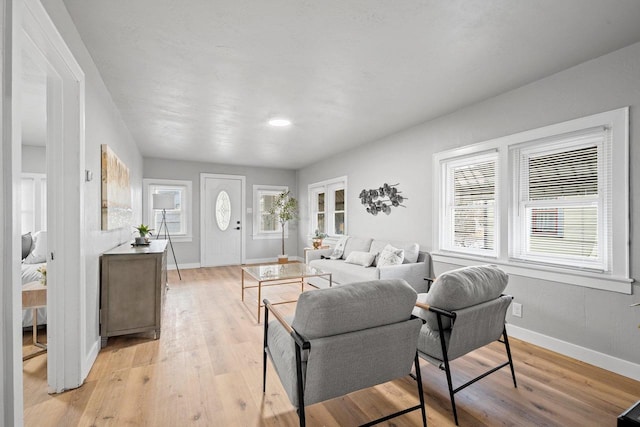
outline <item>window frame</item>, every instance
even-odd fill
[[[254,240],[265,239],[282,239],[282,230],[279,225],[280,223],[276,221],[278,225],[277,229],[273,231],[267,231],[261,230],[261,218],[264,213],[259,210],[260,204],[259,202],[261,194],[276,195],[290,190],[288,186],[266,185],[253,185],[253,226],[252,237]],[[289,231],[288,222],[284,226],[285,236],[285,240],[289,235]]]
[[[314,235],[317,228],[317,214],[320,213],[317,209],[317,196],[321,193],[325,194],[324,210],[325,228],[324,232],[329,240],[334,239],[339,239],[340,237],[348,235],[348,217],[347,176],[342,176],[310,184],[308,185],[308,194],[309,232],[308,237],[310,238]],[[344,215],[344,234],[329,233],[335,231],[335,214],[342,212]],[[339,211],[335,209],[335,191],[344,190],[344,209]]]
[[[47,229],[47,175],[43,173],[31,173],[23,172],[21,175],[21,187],[26,179],[33,182],[33,193],[30,198],[30,211],[33,218],[30,225],[34,229],[30,230],[25,229],[24,213],[28,211],[24,209],[24,204],[26,197],[25,192],[21,190],[22,197],[20,210],[22,234],[29,232],[34,233],[38,231],[43,231]]]
[[[500,231],[498,225],[498,202],[499,198],[497,181],[498,177],[498,156],[496,150],[491,150],[487,152],[476,153],[470,156],[464,156],[457,158],[446,159],[442,162],[443,198],[441,201],[443,208],[439,210],[441,228],[443,231],[441,234],[440,247],[444,250],[452,252],[465,253],[473,255],[486,256],[495,256],[499,253]],[[453,234],[455,227],[453,224],[455,218],[452,212],[454,208],[454,190],[447,185],[453,183],[452,170],[459,167],[489,162],[490,161],[495,162],[494,212],[494,250],[484,249],[456,247],[453,243]]]
[[[184,231],[183,233],[171,233],[171,238],[172,242],[193,242],[192,228],[193,220],[193,204],[192,181],[188,180],[160,179],[146,178],[143,181],[143,222],[152,226],[156,226],[151,222],[154,215],[152,199],[153,192],[151,187],[163,187],[167,189],[172,189],[180,186],[183,190],[181,200],[181,207]],[[157,236],[158,230],[154,230],[154,236]]]
[[[490,262],[501,266],[507,273],[585,287],[631,294],[629,247],[629,107],[614,110],[555,124],[433,154],[432,166],[434,195],[433,216],[433,261],[462,265],[473,265]],[[607,255],[608,265],[604,270],[546,263],[535,260],[526,260],[514,256],[514,248],[518,241],[519,188],[516,178],[519,172],[514,155],[515,151],[538,141],[558,139],[567,134],[583,131],[596,127],[604,127],[610,129],[609,136],[605,141],[603,161],[608,168],[602,184],[607,186],[611,204],[602,224],[611,224],[610,233],[606,237],[610,243]],[[499,235],[497,242],[498,252],[494,257],[448,251],[442,246],[441,215],[446,187],[443,176],[443,164],[452,160],[481,154],[494,149],[498,153],[497,202],[496,215],[499,219],[496,228]]]

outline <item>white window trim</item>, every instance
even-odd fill
[[[309,230],[308,239],[315,235],[316,223],[313,206],[314,200],[314,194],[324,191],[325,195],[325,222],[327,231],[335,229],[332,211],[328,209],[329,203],[333,201],[328,196],[330,190],[334,189],[344,189],[345,194],[344,207],[345,219],[344,229],[345,227],[344,236],[348,236],[348,210],[347,193],[348,189],[347,176],[342,176],[310,184],[309,183],[308,190]],[[344,235],[338,235],[327,233],[327,243],[335,242]]]
[[[38,231],[46,230],[47,218],[47,176],[43,173],[31,173],[23,172],[21,175],[21,179],[26,179],[33,180],[34,186],[33,201],[33,230],[28,230],[29,232],[34,233]],[[22,206],[21,208],[21,215],[22,213]]]
[[[171,238],[172,242],[192,242],[193,238],[192,229],[193,218],[192,189],[192,181],[188,180],[157,179],[147,178],[143,180],[143,222],[148,225],[153,214],[152,203],[152,196],[148,188],[152,185],[181,186],[186,187],[185,202],[185,225],[186,233],[183,235],[177,235],[171,234]]]
[[[268,192],[282,193],[289,190],[287,186],[261,185],[253,185],[253,229],[252,236],[254,240],[267,239],[282,239],[282,230],[279,226],[276,231],[270,232],[260,231],[260,222],[261,212],[259,212],[259,192],[263,191]],[[285,235],[285,239],[289,237],[288,228],[288,222],[284,226]]]
[[[629,274],[629,107],[623,108],[576,119],[483,142],[434,154],[432,166],[435,198],[438,202],[433,204],[433,261],[461,265],[475,265],[488,262],[499,265],[508,273],[522,276],[627,294],[631,294],[633,280]],[[613,219],[611,263],[610,271],[602,272],[531,263],[509,257],[511,245],[509,240],[514,222],[514,205],[513,201],[517,194],[514,181],[515,168],[510,150],[521,144],[544,138],[591,128],[596,126],[604,126],[613,129],[610,141],[612,145],[611,154],[611,164],[615,166],[611,172],[612,187],[616,189],[612,194],[613,202],[612,211]],[[441,242],[440,220],[444,183],[442,179],[442,163],[454,158],[479,154],[491,150],[498,150],[497,214],[502,219],[498,223],[498,256],[480,256],[450,252],[442,249]]]
[[[441,227],[438,229],[447,231],[440,234],[440,246],[443,250],[481,256],[493,256],[499,253],[500,245],[500,230],[498,225],[500,220],[500,216],[498,211],[499,201],[498,183],[496,181],[496,190],[494,196],[494,227],[495,233],[493,250],[465,248],[454,248],[450,241],[452,228],[451,224],[452,218],[448,208],[452,203],[451,199],[452,193],[446,191],[446,184],[449,180],[450,169],[464,165],[491,161],[495,161],[496,176],[499,176],[499,168],[497,154],[496,150],[490,150],[487,152],[478,152],[471,156],[465,156],[447,159],[443,159],[442,164],[443,164],[441,177],[443,184],[442,186],[441,199],[442,206],[448,207],[439,211]]]

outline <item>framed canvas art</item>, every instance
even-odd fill
[[[129,172],[127,167],[106,144],[101,144],[101,226],[102,230],[113,230],[131,225],[132,210],[131,205],[131,196]]]

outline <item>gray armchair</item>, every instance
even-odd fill
[[[420,294],[413,313],[424,320],[418,340],[418,353],[420,357],[445,370],[455,423],[458,425],[454,394],[490,374],[506,366],[510,366],[514,387],[517,387],[514,369],[505,324],[506,311],[512,300],[512,296],[502,294],[508,282],[508,276],[496,266],[487,265],[461,268],[440,275],[432,285],[428,293]],[[502,335],[508,360],[466,383],[454,389],[452,383],[452,379],[449,362],[494,341],[499,340]]]
[[[265,312],[263,374],[263,393],[265,389],[267,362],[268,355],[291,402],[297,409],[300,425],[305,426],[305,406],[337,397],[358,390],[374,386],[410,374],[413,365],[416,369],[419,404],[365,424],[369,426],[418,409],[422,412],[423,425],[426,426],[426,414],[416,346],[422,321],[411,314],[418,294],[403,280],[381,280],[350,284],[338,287],[308,291],[301,294],[297,303],[295,314],[290,323],[265,299]],[[268,321],[272,314],[277,320]]]

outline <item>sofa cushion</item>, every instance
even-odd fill
[[[404,250],[396,248],[390,245],[386,245],[382,252],[379,255],[377,259],[377,266],[380,267],[398,265],[402,264],[404,259]]]
[[[508,282],[508,277],[506,273],[495,265],[482,265],[456,269],[439,275],[431,287],[428,293],[419,295],[418,300],[435,307],[450,311],[472,306],[497,298],[502,294]],[[416,308],[413,314],[424,319],[432,329],[438,329],[436,313]],[[448,328],[450,324],[449,318],[444,318],[443,327]]]
[[[372,240],[371,238],[349,237],[345,245],[345,246],[342,258],[346,259],[351,252],[356,251],[365,252],[369,252]]]
[[[379,270],[376,268],[365,268],[359,265],[351,264],[347,263],[343,260],[320,259],[311,261],[309,265],[323,271],[332,273],[332,282],[335,284],[344,284],[358,282],[366,280],[373,280],[379,278]]]
[[[371,266],[376,256],[376,254],[368,252],[352,251],[347,257],[345,261],[347,263],[359,265],[365,267]]]
[[[302,293],[298,300],[292,326],[300,335],[309,340],[316,338],[331,336],[397,322],[408,320],[416,300],[416,293],[404,280],[398,279],[391,280],[377,280],[355,283],[333,288],[315,290]]]
[[[413,263],[417,262],[419,254],[419,244],[414,242],[400,241],[392,241],[378,240],[374,239],[371,244],[370,252],[375,253],[380,253],[388,243],[395,247],[404,250],[404,259],[403,263]]]

